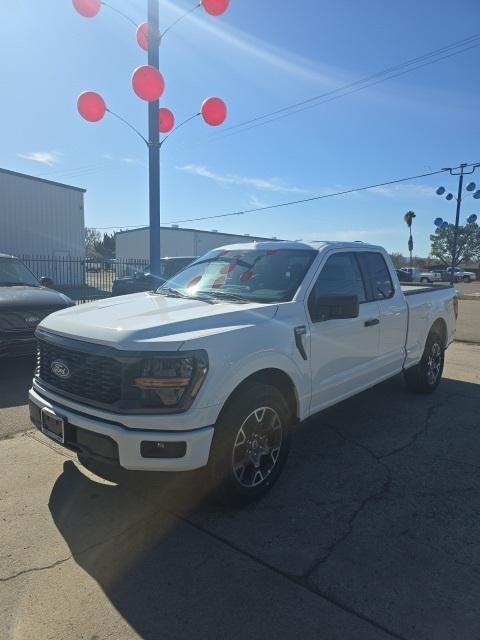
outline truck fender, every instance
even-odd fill
[[[297,417],[300,421],[305,418],[308,412],[311,396],[311,381],[306,373],[302,373],[294,361],[285,354],[265,351],[250,355],[243,360],[231,364],[226,370],[222,370],[221,377],[222,381],[216,389],[216,394],[219,400],[217,418],[227,401],[243,382],[252,376],[266,370],[276,370],[284,374],[290,379],[296,399],[296,409]]]

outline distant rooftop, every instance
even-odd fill
[[[176,226],[178,225],[170,226],[162,225],[160,230],[168,230],[184,232],[190,232],[205,233],[215,235],[224,235],[241,238],[248,238],[251,234],[241,234],[226,232],[215,230],[207,230],[184,227]],[[144,226],[115,232],[116,235],[140,231],[149,230],[149,226]],[[270,238],[251,235],[251,239],[252,243],[256,239],[268,241],[273,240],[278,240],[275,238]]]
[[[0,168],[0,173],[31,180],[56,186],[78,191],[85,193],[86,189],[54,181],[22,173]]]

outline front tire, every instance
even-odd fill
[[[420,282],[424,284],[427,283],[429,283],[430,282],[428,278],[426,278],[424,277],[420,279]]]
[[[437,332],[432,331],[428,337],[422,358],[418,364],[404,371],[404,377],[407,387],[415,393],[422,394],[428,394],[433,392],[437,387],[440,382],[442,376],[444,364],[444,344],[442,339]]]
[[[210,469],[214,492],[221,502],[230,506],[240,506],[256,500],[266,493],[278,478],[288,455],[290,435],[290,426],[293,421],[292,412],[284,397],[276,387],[261,383],[246,383],[228,402],[217,421],[212,446]]]
[[[466,283],[470,283],[471,281],[471,280],[470,276],[464,276],[463,278],[463,282]]]

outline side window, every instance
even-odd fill
[[[309,307],[312,302],[320,297],[327,296],[342,295],[346,296],[351,295],[357,295],[360,303],[366,301],[366,293],[361,273],[356,259],[353,253],[337,253],[329,258],[323,267],[314,286],[309,298]]]
[[[371,287],[372,295],[373,299],[378,300],[391,298],[394,294],[394,288],[387,265],[382,255],[376,252],[363,252],[358,255],[363,262]]]

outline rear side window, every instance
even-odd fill
[[[361,252],[358,257],[362,262],[364,269],[366,272],[371,291],[371,297],[376,300],[388,299],[394,295],[394,288],[387,265],[382,255],[376,252]]]
[[[366,301],[366,293],[360,269],[357,261],[353,253],[337,253],[329,258],[322,269],[310,295],[309,304],[320,297],[327,296],[342,295],[346,296],[351,295],[357,295],[360,303]]]

